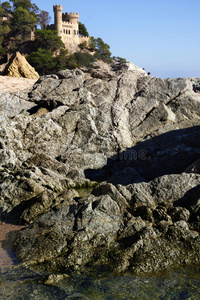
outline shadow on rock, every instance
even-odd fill
[[[122,152],[119,150],[117,155],[109,158],[105,167],[97,170],[91,169],[85,170],[85,177],[91,180],[99,182],[106,181],[115,184],[120,184],[124,185],[152,180],[157,177],[169,174],[179,174],[185,171],[187,167],[200,158],[200,126],[196,126],[194,127],[174,130],[157,136],[152,137],[148,136],[146,141],[138,143],[137,145]]]

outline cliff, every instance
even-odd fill
[[[27,229],[19,232],[15,239],[14,247],[17,257],[27,265],[34,264],[53,270],[69,272],[88,271],[104,267],[118,273],[129,271],[139,274],[155,272],[168,268],[200,263],[200,250],[199,189],[200,179],[199,170],[200,148],[200,97],[193,90],[193,84],[199,85],[200,79],[164,79],[147,76],[143,70],[128,62],[116,63],[106,67],[98,63],[91,64],[89,68],[61,71],[55,75],[42,76],[35,84],[31,90],[14,93],[1,93],[0,98],[1,114],[0,133],[0,183],[1,197],[0,208],[2,220],[28,225]]]

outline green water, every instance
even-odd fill
[[[200,299],[200,269],[186,270],[180,270],[161,277],[149,277],[141,278],[129,275],[123,276],[99,276],[95,278],[88,278],[83,275],[75,278],[72,278],[62,281],[55,286],[46,285],[44,284],[45,278],[48,274],[41,273],[37,271],[21,267],[15,267],[11,268],[0,268],[0,300],[8,299],[10,300],[27,299],[36,299],[40,300],[47,299],[92,299],[96,300],[127,299],[136,299],[140,300],[147,299],[161,299],[165,300],[170,299],[186,299],[195,300]]]

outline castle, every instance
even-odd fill
[[[80,48],[77,46],[81,43],[85,41],[87,42],[91,41],[89,37],[80,36],[79,33],[79,13],[65,13],[61,12],[63,11],[62,5],[55,5],[53,6],[54,16],[54,24],[47,27],[50,29],[54,29],[58,31],[58,36],[60,36],[67,49],[72,53],[76,51],[80,51]]]
[[[54,16],[54,24],[43,27],[45,28],[53,30],[57,30],[58,34],[65,45],[66,49],[68,49],[69,53],[73,53],[77,51],[81,51],[78,45],[86,41],[88,44],[90,41],[90,37],[81,36],[79,33],[79,13],[62,13],[63,9],[62,5],[55,5],[53,6]],[[32,40],[33,42],[35,38],[34,33],[34,31],[31,32],[23,36],[23,39],[28,40],[26,41]],[[3,22],[13,17],[10,14],[9,16],[5,16],[1,17],[0,15],[0,21]]]

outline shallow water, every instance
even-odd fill
[[[200,299],[200,269],[190,270],[180,270],[161,277],[147,277],[141,278],[129,275],[123,276],[99,276],[95,278],[87,278],[84,276],[63,280],[55,286],[46,285],[44,284],[45,278],[49,275],[34,270],[18,266],[19,267],[5,268],[0,268],[0,299],[4,300],[5,299],[13,300],[22,299],[36,299],[40,300],[47,299],[93,299],[97,300],[126,299],[155,299],[161,299],[165,300],[170,299],[186,299],[195,300]]]

